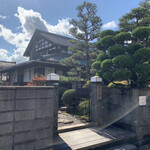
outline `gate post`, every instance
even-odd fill
[[[91,117],[90,119],[92,123],[94,123],[95,126],[98,126],[102,124],[102,103],[101,105],[102,97],[102,78],[97,76],[95,76],[91,78],[91,106],[90,111],[91,109],[91,114],[90,118]]]

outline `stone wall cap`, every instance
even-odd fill
[[[102,82],[102,78],[98,76],[95,76],[91,78],[91,82]]]
[[[33,89],[54,89],[57,87],[53,86],[0,86],[0,90],[1,90],[5,89],[3,90],[8,89],[8,90],[11,89],[9,90],[14,89],[27,89],[25,90],[30,89],[28,90]]]

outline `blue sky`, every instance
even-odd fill
[[[0,0],[0,60],[17,61],[17,63],[28,60],[22,56],[31,38],[36,27],[42,30],[46,30],[50,32],[67,36],[69,35],[68,30],[70,26],[69,21],[70,18],[76,18],[77,20],[76,13],[77,15],[76,7],[84,2],[82,0]],[[140,0],[86,0],[96,4],[98,9],[97,15],[101,17],[103,24],[102,30],[106,29],[110,29],[117,30],[118,20],[121,17],[126,13],[127,13],[133,8],[138,7]]]

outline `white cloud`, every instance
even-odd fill
[[[19,18],[21,25],[22,28],[24,33],[27,33],[29,36],[33,34],[35,30],[36,29],[40,29],[46,31],[47,31],[58,34],[65,35],[69,35],[69,31],[68,30],[70,27],[69,21],[68,17],[67,19],[58,20],[58,24],[53,26],[53,25],[50,24],[45,21],[42,17],[40,13],[36,12],[35,12],[32,10],[27,10],[22,7],[18,7],[17,14],[14,15]]]
[[[21,47],[25,48],[27,45],[29,40],[29,36],[27,34],[23,33],[14,33],[9,29],[5,28],[4,26],[0,24],[0,36],[1,36],[10,44],[15,45],[17,48]]]
[[[48,31],[46,25],[46,21],[42,19],[41,14],[37,12],[35,12],[32,10],[27,10],[22,7],[18,7],[17,14],[14,15],[19,18],[23,31],[24,32],[30,35],[32,35],[34,32],[36,28],[43,30]]]
[[[12,55],[8,58],[12,61],[16,61],[17,63],[26,61],[29,59],[23,56],[24,50],[24,48],[17,48],[19,49],[15,49],[13,55]]]
[[[8,50],[5,54],[3,50],[3,55],[2,59],[0,56],[0,59],[12,61],[16,61],[17,63],[22,62],[27,60],[27,58],[23,57],[23,54],[35,30],[35,29],[39,29],[66,36],[70,36],[69,33],[69,29],[71,25],[69,23],[69,18],[60,20],[58,20],[58,24],[53,26],[47,22],[42,18],[41,14],[32,10],[27,10],[22,7],[18,7],[17,13],[15,15],[20,21],[21,25],[20,29],[23,30],[19,33],[14,33],[9,29],[0,24],[0,37],[2,37],[10,44],[14,45],[16,48],[11,56],[7,55],[9,54]]]
[[[109,22],[103,25],[102,28],[105,29],[113,29],[117,28],[117,25],[115,21],[111,21],[113,22]]]
[[[66,36],[71,36],[69,33],[69,28],[72,26],[69,24],[69,20],[71,19],[68,18],[66,19],[58,20],[58,24],[54,26],[47,24],[48,31],[54,33]]]
[[[6,16],[0,15],[0,19],[6,19],[8,17]]]
[[[5,61],[3,60],[9,60],[8,53],[8,51],[4,49],[0,49],[0,60],[1,60]]]

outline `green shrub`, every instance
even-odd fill
[[[102,76],[105,80],[110,82],[112,79],[112,72],[108,71],[106,72],[104,72]]]
[[[106,49],[110,46],[114,44],[113,37],[115,36],[110,35],[108,35],[104,37],[100,40],[101,45]]]
[[[60,76],[60,81],[65,82],[74,82],[83,81],[85,80],[79,77],[72,77]]]
[[[139,39],[140,40],[144,41],[145,39],[149,37],[150,33],[150,27],[139,27],[135,29],[134,29],[131,34],[133,34],[131,35]]]
[[[132,74],[130,71],[122,69],[117,69],[119,70],[114,71],[112,75],[113,79],[117,81],[127,80],[131,78]]]
[[[100,33],[100,38],[102,38],[109,35],[115,35],[115,32],[112,30],[105,30]]]
[[[97,73],[96,71],[96,76],[102,77],[103,73],[100,69]]]
[[[144,87],[148,85],[150,80],[149,81],[150,77],[149,74],[150,76],[150,64],[136,64],[135,69],[135,71],[138,77],[137,84],[137,86],[142,87]]]
[[[135,61],[135,62],[139,63],[143,63],[149,61],[150,61],[150,48],[142,48],[138,50],[137,50],[133,56],[133,57]]]
[[[100,63],[101,65],[100,61],[97,61],[92,64],[92,68],[98,70],[100,69]]]
[[[143,48],[143,45],[138,43],[134,44],[132,44],[127,47],[127,52],[130,54],[134,54],[138,49]]]
[[[101,61],[101,62],[106,59],[108,59],[108,55],[104,53],[100,53],[97,57],[97,61]]]
[[[149,74],[150,72],[150,64],[136,64],[135,68],[135,72],[139,74],[140,75]]]
[[[114,41],[119,44],[121,44],[125,42],[126,41],[132,40],[131,39],[131,37],[130,33],[126,32],[122,32],[120,33],[115,35],[114,37]]]
[[[3,81],[0,81],[0,85],[3,85],[4,84]]]
[[[104,71],[109,71],[112,67],[113,64],[111,59],[104,59],[106,60],[102,61],[101,65],[101,69]]]
[[[120,45],[113,45],[115,46],[111,46],[108,50],[108,54],[109,52],[110,57],[114,57],[120,55],[125,54],[125,50],[124,46]]]
[[[102,50],[103,48],[100,41],[98,41],[98,43],[97,41],[95,45],[97,49]]]
[[[65,106],[69,107],[74,104],[75,99],[76,95],[76,90],[74,89],[68,89],[70,90],[66,90],[63,94],[62,97],[62,101]]]
[[[129,85],[128,81],[124,80],[125,81],[116,81],[109,83],[110,84],[106,87],[124,87],[127,86],[125,87],[129,86]]]
[[[134,65],[134,61],[132,59],[130,55],[118,55],[120,56],[116,56],[115,59],[114,57],[112,61],[114,64],[115,65],[118,67],[125,68],[130,68]]]
[[[68,90],[67,88],[63,87],[59,87],[59,98],[60,100],[62,96],[65,91]]]
[[[80,115],[83,115],[88,116],[90,111],[89,104],[89,100],[85,100],[81,102],[80,102],[78,107],[80,112]]]
[[[148,42],[150,42],[150,35],[148,38]]]
[[[89,88],[91,83],[91,81],[89,80],[87,81],[86,82],[83,87],[84,88]]]

